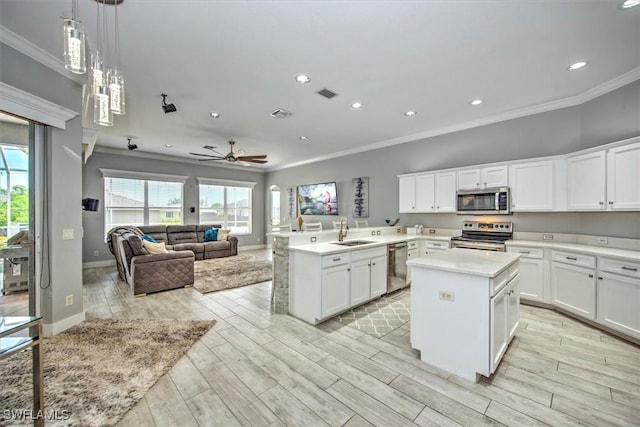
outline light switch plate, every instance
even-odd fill
[[[71,229],[63,229],[62,234],[62,239],[65,240],[70,240],[74,238],[74,231],[71,227]]]
[[[439,291],[439,299],[446,301],[449,301],[454,302],[455,300],[455,293],[447,291]]]
[[[607,245],[608,243],[608,238],[604,237],[598,237],[597,240],[597,244],[603,245]]]
[[[543,240],[553,240],[554,236],[551,234],[543,234]]]

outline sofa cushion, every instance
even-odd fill
[[[218,240],[218,230],[220,229],[214,228],[210,228],[205,231],[204,236],[204,242],[214,242]]]
[[[163,242],[168,243],[166,228],[166,225],[149,225],[147,226],[138,226],[141,232],[154,238],[158,242]]]
[[[213,242],[206,242],[203,244],[205,252],[209,252],[225,250],[230,250],[231,247],[230,242],[226,241],[217,241]]]
[[[190,250],[196,254],[199,253],[203,253],[205,249],[204,250],[204,246],[202,243],[192,242],[187,242],[185,243],[178,243],[173,245],[173,250],[177,251],[181,251]]]
[[[196,231],[195,225],[172,225],[167,227],[167,232],[168,244],[174,245],[184,243],[194,243],[198,241]]]
[[[143,247],[143,243],[140,237],[136,234],[127,232],[127,233],[123,234],[123,237],[126,241],[130,247],[132,256],[143,255],[150,253]]]
[[[151,254],[167,253],[168,252],[165,246],[165,242],[155,243],[145,240],[142,241],[142,242],[145,249]]]

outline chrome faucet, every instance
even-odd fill
[[[341,218],[340,223],[340,227],[339,231],[338,240],[340,242],[342,242],[347,235],[347,231],[345,222],[345,218]]]

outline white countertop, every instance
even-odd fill
[[[352,240],[358,240],[371,242],[371,243],[354,246],[345,246],[339,245],[337,239],[329,242],[308,243],[297,245],[293,245],[289,246],[289,251],[295,251],[311,253],[319,255],[327,255],[341,252],[373,248],[383,246],[394,243],[416,240],[419,236],[412,236],[405,234],[396,234],[394,235],[387,235],[352,238],[345,239],[345,242]]]
[[[506,269],[518,259],[520,255],[516,253],[485,251],[470,249],[455,248],[447,251],[436,252],[407,261],[408,266],[425,268],[448,271],[491,278],[495,277]]]
[[[640,261],[640,252],[632,250],[579,244],[566,242],[534,241],[519,240],[511,240],[506,242],[506,245],[512,247],[531,247],[546,248],[560,250],[565,250],[582,253],[595,256],[607,256],[635,261]]]

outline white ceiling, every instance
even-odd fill
[[[127,0],[119,7],[121,64],[127,84],[127,116],[115,116],[113,128],[101,128],[96,147],[126,149],[126,138],[132,136],[140,151],[190,158],[189,151],[204,153],[203,145],[213,145],[226,154],[226,141],[233,138],[246,154],[269,154],[269,163],[255,168],[267,170],[343,153],[418,139],[424,136],[571,97],[575,97],[626,74],[638,75],[640,64],[640,7],[620,11],[618,0],[406,1],[281,1]],[[61,59],[61,16],[69,15],[71,0],[0,0],[1,24]],[[92,46],[96,45],[96,2],[79,0],[79,11]],[[167,101],[176,105],[178,112],[166,116],[161,109],[161,93],[169,94]],[[295,113],[288,120],[268,117],[278,107]],[[584,59],[589,61],[587,68],[572,72],[565,70],[569,64]],[[326,87],[340,95],[328,100],[314,93]],[[305,86],[294,81],[298,73],[310,74],[312,81]],[[474,108],[469,102],[480,97],[486,102]],[[356,99],[365,105],[357,111],[350,107]],[[208,117],[211,110],[221,113],[219,120]],[[406,110],[417,110],[416,117],[404,117]],[[112,24],[113,7],[107,7]]]

